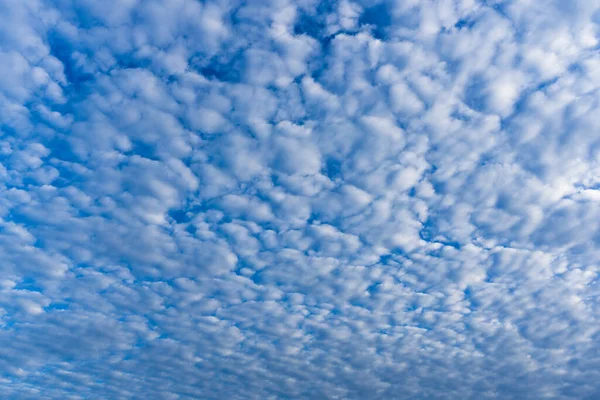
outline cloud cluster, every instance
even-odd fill
[[[338,0],[109,0],[4,0],[0,8],[0,140],[0,398],[307,399],[542,399],[594,399],[600,397],[600,137],[600,5],[597,1],[457,0]]]

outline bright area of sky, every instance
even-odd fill
[[[600,2],[596,0],[87,0],[0,0],[0,398],[11,399],[600,399],[600,117]]]

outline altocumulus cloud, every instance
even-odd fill
[[[325,0],[0,0],[0,398],[14,399],[600,399],[600,67],[600,3],[596,0]]]

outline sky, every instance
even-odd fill
[[[600,0],[0,0],[0,399],[371,399],[600,399]]]

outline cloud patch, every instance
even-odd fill
[[[598,263],[600,259],[600,140],[598,136],[598,7],[594,2],[462,1],[272,1],[116,0],[103,3],[24,0],[0,5],[0,112],[0,395],[5,398],[68,398],[247,399],[531,398],[590,399],[599,397]]]

